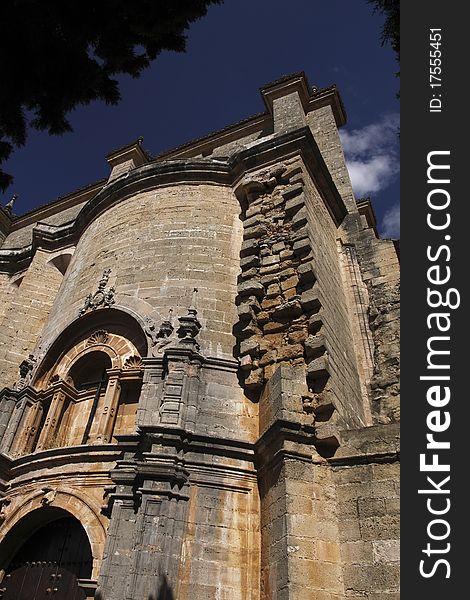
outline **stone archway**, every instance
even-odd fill
[[[62,486],[58,489],[52,489],[46,494],[44,488],[22,497],[11,496],[11,511],[7,511],[6,519],[0,527],[0,579],[12,557],[17,553],[24,541],[39,528],[62,516],[72,516],[79,522],[85,531],[90,544],[93,560],[92,578],[96,579],[100,570],[106,539],[106,531],[108,523],[108,519],[99,513],[99,505],[91,495],[85,496],[70,487]]]
[[[0,544],[0,564],[2,568],[3,576],[0,592],[1,597],[5,600],[44,600],[51,597],[61,600],[84,600],[93,596],[95,586],[92,579],[93,563],[92,548],[87,534],[80,521],[69,512],[59,507],[47,506],[29,513],[14,524]]]

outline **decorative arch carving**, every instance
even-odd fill
[[[59,362],[49,374],[49,378],[57,376],[61,379],[65,379],[70,373],[76,363],[82,359],[85,355],[97,352],[101,352],[109,356],[112,368],[117,369],[122,368],[125,362],[131,357],[139,354],[134,344],[124,337],[117,334],[108,333],[103,330],[98,330],[89,337],[81,341],[66,352]],[[43,380],[37,383],[36,387],[43,387],[46,382]]]
[[[50,346],[37,353],[37,365],[32,380],[33,386],[37,389],[43,389],[45,383],[56,371],[63,358],[74,348],[84,349],[87,344],[93,345],[94,341],[90,339],[102,332],[119,336],[129,342],[129,356],[135,354],[141,357],[147,356],[148,352],[147,336],[145,332],[146,323],[140,316],[124,307],[114,307],[90,312],[74,320],[60,332]],[[105,346],[112,346],[121,355],[120,349],[116,347],[117,339],[114,345],[104,342]]]
[[[143,366],[142,358],[147,352],[147,336],[135,318],[122,311],[113,309],[101,309],[77,319],[61,332],[52,344],[42,360],[34,358],[32,369],[28,373],[28,400],[17,414],[16,421],[12,421],[10,429],[16,426],[17,430],[10,432],[11,443],[6,451],[15,456],[56,447],[116,443],[116,435],[133,433],[143,376]]]

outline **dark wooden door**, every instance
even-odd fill
[[[76,575],[65,569],[44,561],[29,563],[18,568],[5,576],[0,588],[0,599],[5,600],[86,600],[86,594],[83,589],[79,588]]]
[[[90,579],[92,569],[92,557],[90,545],[86,534],[80,523],[72,517],[65,517],[53,521],[35,532],[30,538],[25,541],[11,562],[0,586],[0,600],[85,600],[86,594],[78,585],[78,579]]]

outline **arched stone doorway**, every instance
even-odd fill
[[[26,516],[17,523],[0,544],[0,558],[3,569],[3,578],[0,587],[0,599],[5,600],[83,600],[94,597],[95,584],[91,579],[93,564],[92,552],[88,536],[79,521],[65,510],[54,507],[45,507]]]

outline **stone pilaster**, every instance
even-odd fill
[[[65,406],[66,395],[59,384],[55,384],[56,389],[54,391],[50,405],[44,424],[40,433],[37,445],[36,450],[43,450],[54,447],[54,443],[57,436],[61,419]]]
[[[267,383],[260,400],[260,438],[256,445],[256,456],[261,506],[261,600],[290,600],[294,598],[314,598],[315,594],[341,598],[343,591],[336,513],[335,492],[328,466],[315,465],[313,459],[322,462],[314,447],[317,442],[312,415],[307,417],[303,408],[303,399],[306,387],[304,368],[280,364]]]
[[[42,403],[38,401],[32,402],[27,399],[25,407],[25,414],[20,427],[15,437],[10,450],[12,456],[19,456],[31,452],[38,434],[43,412],[43,408]]]
[[[121,373],[121,369],[108,369],[107,372],[108,379],[103,401],[102,406],[101,414],[96,416],[98,419],[97,431],[96,438],[91,442],[95,444],[109,443],[111,440],[113,429],[116,417],[120,394],[121,385],[119,380]]]

